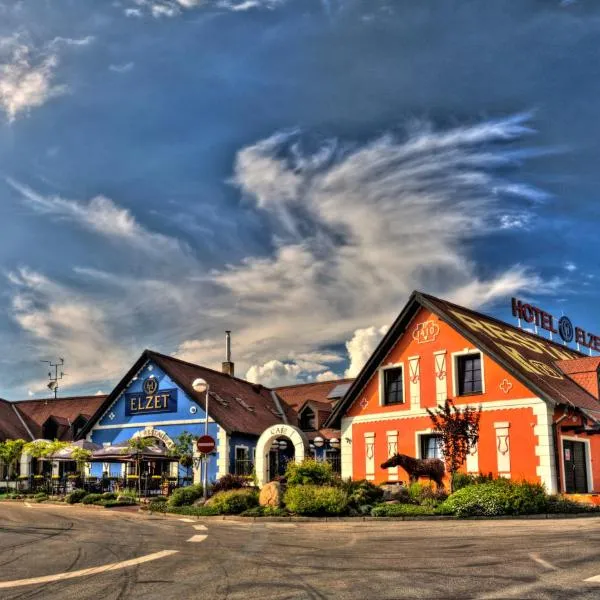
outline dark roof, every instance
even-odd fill
[[[209,415],[228,432],[249,433],[259,435],[269,426],[283,422],[283,418],[280,414],[270,389],[217,371],[149,350],[145,350],[133,366],[99,407],[78,436],[83,437],[125,389],[129,382],[147,361],[153,361],[193,400],[204,408],[205,394],[195,392],[191,384],[197,378],[204,378],[210,386]],[[292,413],[281,403],[287,419]]]
[[[84,396],[14,401],[13,405],[20,414],[35,438],[41,438],[43,424],[51,417],[60,425],[67,425],[66,430],[61,432],[61,440],[70,441],[72,432],[69,426],[79,416],[93,414],[107,397],[106,395],[95,395],[91,396]]]
[[[413,292],[407,303],[361,371],[343,399],[335,408],[326,425],[330,426],[338,423],[344,411],[351,405],[377,369],[380,363],[405,332],[412,319],[422,307],[431,311],[504,368],[531,391],[550,404],[564,404],[576,407],[593,420],[600,422],[600,402],[593,396],[569,378],[562,378],[555,362],[562,359],[587,358],[583,354],[558,343],[523,330],[489,316],[420,292]],[[519,356],[523,358],[527,369],[519,361]]]
[[[331,407],[338,398],[330,397],[331,392],[341,384],[347,383],[351,383],[353,379],[344,379],[340,380],[334,380],[323,382],[319,382],[299,384],[274,388],[277,393],[284,401],[289,406],[297,412],[306,401],[311,400],[319,402],[326,403]]]
[[[7,439],[23,439],[30,442],[33,438],[27,430],[16,411],[12,403],[4,400],[0,399],[0,441],[3,441]]]

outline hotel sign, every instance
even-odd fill
[[[569,343],[574,341],[581,346],[600,352],[600,336],[587,332],[583,329],[578,327],[574,327],[570,319],[564,315],[557,319],[552,315],[533,305],[525,303],[518,299],[512,297],[512,314],[517,318],[541,328],[553,334],[558,334],[565,343]]]
[[[125,394],[125,412],[126,416],[141,414],[170,413],[177,411],[178,389],[159,390],[158,382],[153,378],[149,378],[144,381],[143,386],[144,391],[135,393],[129,393]]]

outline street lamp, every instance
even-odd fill
[[[324,447],[325,441],[322,437],[318,436],[314,438],[313,442],[315,446],[315,447],[320,448]]]
[[[209,415],[208,411],[209,399],[209,385],[203,378],[198,378],[193,381],[192,386],[195,392],[200,394],[204,392],[206,393],[205,398],[205,435],[208,435],[208,431]],[[203,483],[203,497],[206,502],[207,496],[208,474],[208,454],[206,454],[204,462]]]

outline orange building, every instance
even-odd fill
[[[600,441],[599,358],[586,356],[566,346],[465,308],[415,291],[405,307],[328,420],[327,427],[341,427],[342,476],[381,482],[406,481],[408,476],[401,468],[381,469],[380,464],[398,452],[420,458],[440,457],[439,441],[426,410],[437,406],[450,397],[457,404],[481,407],[479,446],[468,457],[463,469],[469,473],[483,473],[544,483],[548,492],[586,493],[600,490]],[[544,319],[552,330],[552,317],[543,312]]]

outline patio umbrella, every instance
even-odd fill
[[[177,460],[176,456],[171,455],[167,449],[157,445],[153,445],[139,452],[128,447],[126,443],[121,444],[117,444],[96,450],[92,454],[91,461],[104,462],[114,461],[119,462],[129,462],[137,459],[144,460],[167,460],[172,461]]]

